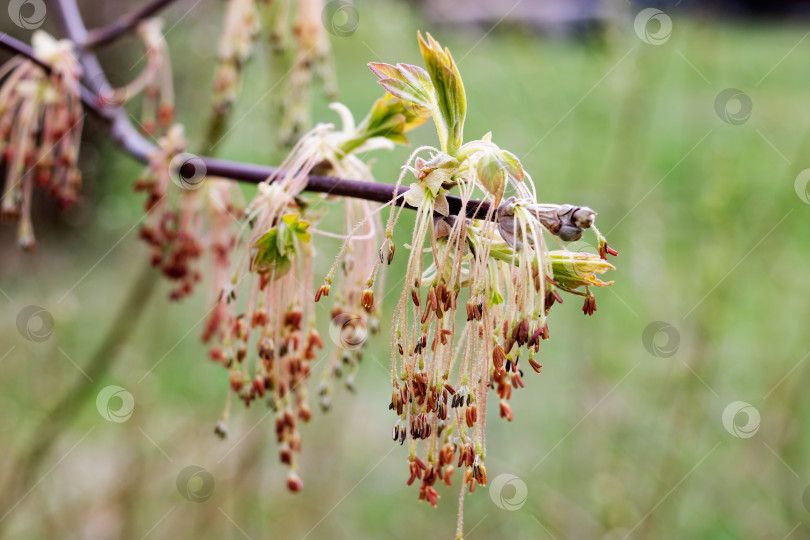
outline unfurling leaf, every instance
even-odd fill
[[[378,82],[393,96],[405,102],[432,110],[432,105],[434,90],[427,72],[420,67],[406,64],[391,65],[382,63],[368,63],[369,67],[380,80]]]
[[[446,129],[446,137],[442,138],[442,129],[438,118],[435,118],[442,145],[442,150],[454,156],[463,143],[463,126],[466,114],[466,96],[461,76],[449,50],[443,48],[428,32],[427,41],[418,33],[420,47],[435,94],[436,103]]]
[[[428,108],[411,103],[405,104],[402,100],[388,93],[375,102],[369,113],[356,128],[356,135],[341,145],[341,150],[348,153],[365,143],[369,139],[377,137],[385,138],[397,144],[408,144],[408,140],[404,133],[422,125],[430,116],[430,112]]]
[[[308,231],[309,223],[299,219],[299,214],[288,214],[283,217],[279,226],[272,228],[255,241],[250,250],[251,260],[250,270],[260,274],[271,275],[273,280],[283,276],[289,272],[297,255],[297,250],[300,244],[308,244],[312,238]]]
[[[502,149],[498,151],[498,157],[503,162],[506,172],[516,180],[522,182],[524,178],[524,171],[519,159],[512,153]]]

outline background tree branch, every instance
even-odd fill
[[[176,0],[154,0],[142,8],[133,12],[125,14],[109,25],[96,29],[91,30],[87,32],[87,37],[81,45],[88,50],[104,46],[114,41],[127,33],[134,28],[142,21],[153,16]]]

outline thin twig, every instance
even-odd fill
[[[89,50],[109,44],[122,36],[134,28],[142,21],[154,15],[176,0],[154,0],[139,10],[123,15],[111,24],[101,28],[90,30],[87,34],[87,39],[81,44],[85,50]]]
[[[94,55],[85,53],[81,59],[85,79],[92,82],[96,88],[88,89],[82,86],[82,100],[85,107],[97,117],[109,125],[108,130],[113,141],[139,162],[146,163],[157,147],[141,135],[130,122],[125,109],[118,107],[105,109],[100,106],[96,92],[104,86],[103,72]],[[396,191],[394,185],[351,180],[330,176],[309,175],[306,190],[330,195],[357,198],[386,204],[406,192],[408,188],[402,186]],[[278,176],[278,169],[270,166],[224,160],[199,156],[208,175],[252,183],[260,183],[272,176]],[[35,57],[34,52],[29,46],[5,34],[0,33],[0,45],[12,52],[30,58],[45,69],[49,69],[47,65]],[[467,217],[484,219],[489,209],[489,202],[470,200],[467,205]],[[76,24],[77,18],[68,16],[62,20],[66,35],[83,35],[83,27],[71,28]],[[447,196],[450,212],[457,216],[462,206],[460,197]],[[70,0],[61,0],[58,5],[70,4]],[[401,200],[400,204],[412,208]]]

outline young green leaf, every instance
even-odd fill
[[[384,97],[377,100],[369,113],[360,123],[355,130],[356,135],[341,145],[341,151],[348,153],[365,143],[368,139],[379,137],[388,139],[397,144],[408,144],[408,140],[404,133],[421,125],[430,117],[430,111],[425,107],[410,103],[406,106],[403,101],[387,93]]]
[[[416,66],[405,64],[392,65],[381,63],[368,63],[369,67],[379,79],[379,83],[393,96],[406,102],[426,108],[432,109],[433,88],[430,78],[425,70]]]
[[[395,66],[383,63],[368,63],[369,67],[379,79],[379,84],[385,88],[391,95],[401,100],[405,106],[429,111],[435,122],[442,150],[447,150],[450,133],[445,115],[440,107],[436,90],[429,74],[422,68],[412,65],[399,63]]]
[[[443,150],[454,156],[463,143],[463,126],[466,114],[466,96],[461,76],[449,50],[443,48],[428,32],[427,41],[418,33],[419,44],[435,94],[436,102],[447,131],[447,139],[442,141]],[[437,118],[437,127],[441,131]]]
[[[270,274],[275,279],[282,277],[291,270],[298,246],[303,243],[309,243],[312,235],[308,232],[309,222],[300,220],[298,214],[288,214],[283,217],[279,226],[271,229],[261,236],[253,245],[250,250],[251,260],[250,270],[260,274]]]

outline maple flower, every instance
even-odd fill
[[[0,211],[3,218],[18,221],[18,243],[24,249],[30,250],[36,246],[31,215],[32,194],[34,185],[41,187],[58,200],[61,207],[67,207],[76,202],[81,182],[81,175],[77,165],[84,116],[82,112],[79,81],[81,70],[70,40],[56,40],[45,32],[37,30],[33,35],[32,44],[37,58],[51,69],[49,73],[35,61],[15,56],[0,68],[0,77],[3,81],[0,87],[0,158],[7,169]]]
[[[330,201],[326,195],[306,195],[304,191],[311,173],[328,174],[361,181],[374,182],[369,166],[358,155],[372,149],[393,147],[395,142],[405,142],[404,132],[421,122],[405,111],[399,101],[387,95],[376,102],[368,116],[357,125],[348,109],[339,103],[331,106],[343,121],[340,130],[331,124],[320,124],[302,137],[273,175],[259,185],[255,196],[246,209],[229,259],[231,265],[228,282],[218,281],[221,291],[207,324],[204,338],[211,341],[210,357],[227,368],[231,391],[215,431],[220,437],[226,435],[231,395],[235,395],[247,406],[258,400],[265,400],[275,413],[279,458],[290,470],[288,489],[298,492],[304,485],[297,473],[297,455],[301,447],[300,424],[311,419],[308,386],[312,363],[325,345],[316,328],[316,301],[327,295],[332,298],[330,337],[334,340],[318,389],[321,408],[329,409],[335,379],[345,375],[345,385],[352,390],[355,373],[359,366],[367,329],[374,331],[378,311],[373,294],[382,287],[383,274],[379,266],[377,247],[382,239],[383,229],[377,203],[351,198],[342,202],[345,221],[343,234],[317,228]],[[314,256],[313,235],[343,238],[341,265],[333,267],[323,286],[313,295]]]
[[[230,109],[237,96],[242,68],[250,56],[253,44],[259,30],[259,15],[256,4],[256,0],[229,0],[226,10],[223,29],[219,44],[218,55],[218,64],[216,70],[214,86],[214,104],[215,110],[220,116]]]
[[[381,86],[411,109],[428,111],[436,126],[440,148],[424,147],[414,150],[397,182],[398,188],[408,174],[414,177],[403,197],[417,212],[405,270],[405,284],[393,314],[391,410],[397,415],[392,438],[403,446],[408,440],[409,485],[420,479],[419,499],[437,505],[436,480],[449,485],[454,468],[462,468],[460,509],[465,492],[473,492],[477,485],[486,485],[484,425],[490,388],[497,394],[500,416],[510,422],[515,414],[508,402],[514,390],[523,389],[523,358],[538,373],[541,366],[534,359],[542,340],[549,339],[548,318],[552,304],[563,301],[557,290],[586,297],[585,313],[592,314],[596,304],[589,287],[609,286],[594,276],[614,267],[602,259],[608,253],[614,254],[594,225],[596,213],[588,207],[539,203],[532,179],[515,155],[497,145],[489,133],[476,140],[464,142],[463,129],[467,105],[463,82],[451,54],[431,37],[417,36],[427,70],[410,64],[369,63]],[[404,206],[399,202],[390,215],[378,260],[392,262],[394,255],[393,232]],[[600,242],[598,255],[567,251],[563,243],[578,240],[587,229],[592,229]],[[473,198],[481,198],[489,207],[480,219],[469,218]],[[462,205],[456,215],[450,215],[447,194],[457,192]],[[458,324],[455,316],[460,304],[466,307],[466,323]],[[553,239],[563,245],[563,250],[550,251],[546,244]]]

